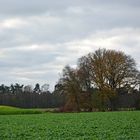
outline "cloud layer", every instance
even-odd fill
[[[140,19],[139,15],[140,11],[140,4],[139,0],[131,1],[133,0],[120,0],[116,1],[106,0],[107,1],[99,0],[73,0],[69,1],[63,0],[59,1],[55,0],[50,1],[48,0],[31,0],[27,2],[15,0],[6,0],[4,1],[0,0],[0,83],[8,84],[17,82],[25,84],[34,84],[38,82],[42,84],[45,83],[49,83],[52,89],[58,79],[63,67],[67,64],[74,66],[76,65],[77,58],[99,48],[103,48],[121,50],[135,58],[135,59],[140,69],[140,55],[139,57],[140,49]]]

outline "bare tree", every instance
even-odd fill
[[[126,55],[122,52],[113,50],[100,49],[96,51],[94,52],[96,53],[91,53],[87,56],[89,61],[89,68],[91,80],[92,83],[96,85],[99,89],[105,88],[113,90],[115,90],[118,88],[130,85],[135,87],[137,83],[136,76],[138,73],[134,59],[133,60],[130,56]]]
[[[128,90],[135,88],[138,84],[137,75],[139,75],[139,73],[137,69],[136,70],[136,65],[134,59],[130,57],[132,56],[127,55],[120,51],[110,50],[103,49],[99,49],[93,53],[89,53],[88,55],[81,58],[79,62],[79,68],[82,72],[83,80],[81,81],[84,81],[87,88],[88,89],[89,87],[90,90],[91,86],[93,86],[98,88],[100,92],[100,96],[102,101],[102,104],[105,104],[106,100],[110,99],[110,100],[116,96],[117,92],[118,89],[123,87],[128,88]]]
[[[76,111],[80,111],[80,106],[79,95],[81,90],[79,84],[80,83],[77,75],[77,70],[75,69],[73,69],[68,66],[66,66],[63,71],[63,76],[60,81],[61,81],[61,90],[63,90],[63,92],[62,93],[66,95],[67,101],[65,105],[66,109],[74,110]]]
[[[79,85],[81,88],[81,92],[83,97],[82,96],[81,99],[82,108],[86,107],[87,110],[88,108],[88,111],[91,111],[93,107],[92,98],[94,90],[95,92],[94,86],[91,81],[90,72],[89,68],[90,64],[88,58],[85,56],[84,56],[79,59],[78,60],[78,73],[79,81],[80,81]],[[82,97],[83,98],[83,102],[82,99]]]
[[[48,92],[49,90],[49,84],[43,84],[41,87],[41,92]]]
[[[24,86],[24,92],[27,92],[32,93],[33,92],[33,88],[32,85],[28,85]]]

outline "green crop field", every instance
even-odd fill
[[[84,113],[51,113],[23,115],[0,115],[0,140],[134,140],[140,140],[140,112],[133,111],[133,112],[129,111],[131,112],[106,112]]]
[[[15,115],[20,114],[38,114],[43,113],[43,110],[37,109],[23,109],[9,106],[0,106],[0,115],[12,115],[17,114]]]

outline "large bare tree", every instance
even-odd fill
[[[138,78],[137,78],[139,74],[138,70],[136,68],[136,64],[133,58],[130,57],[132,56],[127,55],[120,51],[110,50],[103,49],[99,49],[94,52],[95,53],[90,53],[86,56],[80,58],[78,63],[79,71],[81,71],[81,75],[80,78],[82,79],[81,81],[87,89],[87,90],[92,88],[90,87],[95,87],[99,89],[100,93],[101,100],[104,105],[105,101],[109,99],[111,102],[111,99],[115,97],[117,94],[118,89],[123,88],[130,90],[131,89],[135,88],[138,84]]]
[[[94,52],[96,53],[89,53],[87,57],[89,62],[88,63],[89,72],[91,80],[91,82],[95,85],[100,89],[109,89],[116,90],[117,88],[131,86],[135,87],[137,83],[136,77],[138,73],[138,71],[136,68],[136,64],[133,58],[130,57],[132,56],[127,55],[122,52],[113,50],[100,49],[96,51]]]

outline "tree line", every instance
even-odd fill
[[[36,84],[34,88],[30,85],[21,85],[17,83],[16,84],[12,84],[9,86],[3,85],[5,84],[0,85],[0,104],[2,105],[6,105],[18,107],[25,108],[55,108],[61,106],[63,101],[63,98],[57,94],[53,94],[55,93],[49,91],[49,85],[47,84],[45,84],[41,86],[40,85],[39,83]]]
[[[54,107],[59,108],[60,111],[79,111],[110,110],[116,110],[120,108],[131,108],[140,109],[140,92],[139,88],[140,84],[140,73],[136,66],[136,62],[131,56],[127,55],[123,52],[119,51],[102,49],[99,49],[94,52],[88,54],[78,59],[76,68],[69,66],[65,66],[63,70],[60,78],[55,86],[54,91],[50,93],[48,83],[41,86],[37,83],[33,89],[30,85],[25,86],[17,83],[8,87],[2,84],[0,87],[0,104],[16,106],[27,108],[31,108],[35,107],[42,108],[50,108]]]

